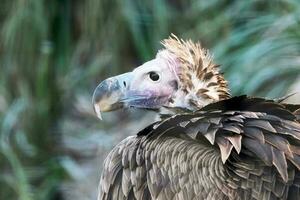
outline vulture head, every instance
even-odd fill
[[[229,98],[229,93],[227,83],[222,75],[219,71],[218,65],[214,64],[208,51],[202,48],[200,43],[194,43],[190,40],[186,41],[179,39],[173,34],[169,38],[162,41],[163,49],[158,51],[155,58],[134,69],[133,71],[109,78],[101,82],[94,91],[93,98],[93,104],[97,115],[101,118],[101,112],[109,111],[127,107],[132,107],[148,109],[160,110],[160,108],[183,108],[192,111],[197,110],[208,104],[221,100]]]

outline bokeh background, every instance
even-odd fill
[[[114,0],[1,0],[0,5],[0,199],[11,200],[17,199],[22,200],[48,199],[53,200],[89,200],[96,199],[98,182],[103,161],[110,149],[125,137],[134,133],[153,120],[154,113],[130,110],[104,114],[104,120],[100,122],[95,116],[91,104],[92,91],[103,78],[130,70],[155,56],[156,51],[161,48],[160,41],[173,33],[183,38],[201,41],[204,47],[209,48],[217,63],[221,65],[230,86],[233,95],[245,94],[275,98],[300,90],[300,0],[276,0],[272,1],[262,0],[245,1],[235,0]],[[292,97],[291,101],[300,103],[299,97]]]

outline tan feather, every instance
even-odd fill
[[[187,94],[194,94],[190,96],[191,100],[191,107],[195,107],[200,108],[207,104],[221,100],[229,98],[230,96],[227,83],[222,75],[219,71],[218,65],[214,64],[211,56],[207,50],[203,48],[199,42],[194,43],[190,40],[184,40],[180,39],[172,33],[169,38],[164,40],[161,42],[167,51],[175,55],[175,56],[180,62],[180,67],[178,76],[180,80],[181,86],[181,90]]]

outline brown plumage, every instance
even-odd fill
[[[180,60],[181,70],[178,74],[180,82],[178,89],[188,93],[195,92],[200,100],[193,99],[195,110],[173,107],[169,107],[173,114],[161,115],[161,120],[150,125],[134,136],[129,137],[116,146],[109,154],[105,161],[100,183],[100,190],[98,199],[148,200],[152,199],[165,200],[191,200],[195,199],[218,200],[285,200],[300,200],[300,125],[299,121],[300,105],[291,105],[260,98],[253,98],[242,96],[230,98],[226,82],[211,59],[206,50],[202,49],[198,43],[181,41],[174,36],[163,42],[165,48]],[[192,79],[194,75],[205,84],[196,85]],[[199,104],[209,98],[208,105]]]
[[[176,37],[173,33],[169,38],[162,41],[162,45],[164,46],[166,51],[174,55],[179,60],[180,64],[180,69],[178,73],[178,76],[182,87],[180,88],[189,100],[192,108],[194,109],[200,108],[204,105],[215,102],[221,100],[229,98],[230,96],[227,83],[223,76],[219,71],[219,66],[213,62],[212,58],[207,49],[202,48],[199,42],[195,43],[190,40],[185,41]],[[174,98],[176,98],[176,94]],[[181,98],[181,96],[177,98]]]

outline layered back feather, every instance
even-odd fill
[[[99,199],[233,199],[247,200],[251,199],[262,200],[285,199],[296,200],[300,198],[300,125],[294,113],[300,106],[290,106],[259,98],[249,98],[245,96],[241,96],[211,104],[195,112],[175,115],[150,125],[136,135],[128,138],[123,141],[113,149],[106,159],[100,185]]]

